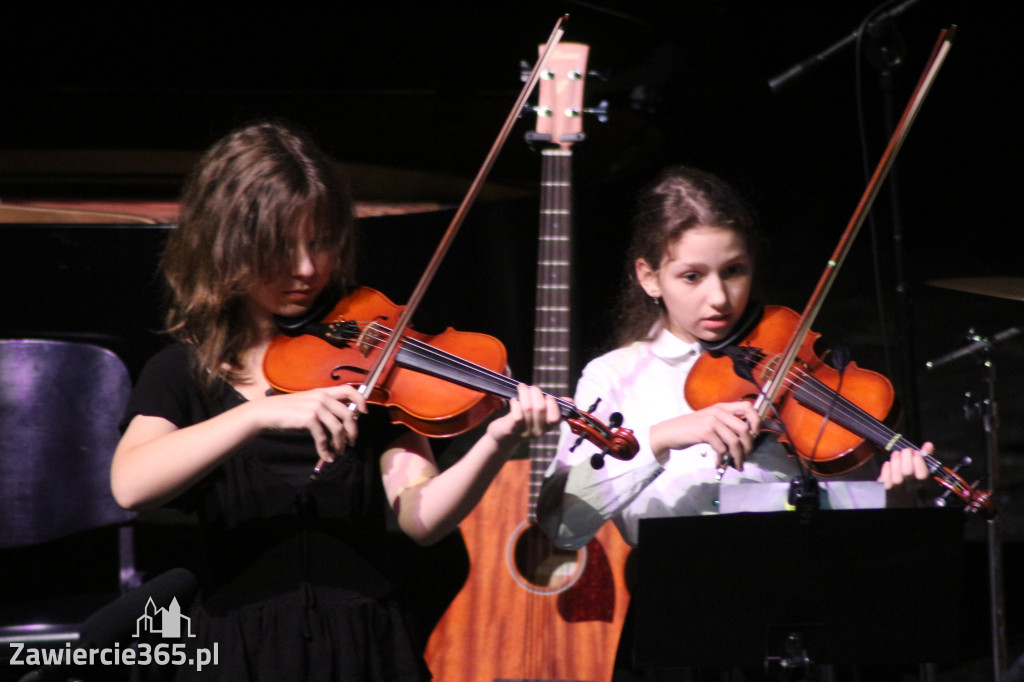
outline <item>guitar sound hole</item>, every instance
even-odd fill
[[[585,565],[585,549],[574,551],[560,549],[554,546],[537,526],[523,522],[511,539],[508,555],[510,560],[513,576],[524,587],[532,591],[546,593],[558,593],[571,587],[578,579]]]

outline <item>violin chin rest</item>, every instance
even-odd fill
[[[275,315],[274,320],[279,330],[284,334],[294,336],[303,333],[304,328],[311,323],[318,322],[328,315],[343,296],[343,292],[337,286],[328,286],[318,296],[311,307],[304,313],[294,316]]]
[[[750,335],[751,331],[759,324],[764,314],[764,305],[757,301],[750,301],[736,325],[728,336],[718,341],[699,341],[702,348],[716,356],[725,348],[733,345]]]

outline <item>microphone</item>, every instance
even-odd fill
[[[1020,328],[1012,327],[996,334],[991,338],[976,335],[972,329],[968,334],[968,340],[972,341],[966,346],[933,360],[925,363],[925,367],[930,370],[937,368],[961,357],[982,353],[988,353],[995,344],[1015,336],[1020,333]]]
[[[816,54],[787,69],[769,80],[768,85],[772,92],[776,93],[804,75],[813,71],[820,67],[834,55],[853,43],[859,37],[860,29],[859,27],[838,41]],[[870,31],[876,26],[895,18],[920,1],[921,0],[907,0],[895,7],[879,14],[870,21],[866,28]]]

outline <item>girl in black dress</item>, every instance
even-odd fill
[[[197,514],[209,559],[200,572],[200,595],[188,614],[195,637],[184,640],[191,651],[217,646],[218,661],[197,675],[193,665],[174,666],[178,678],[294,680],[414,680],[429,679],[405,613],[394,600],[384,543],[386,503],[392,508],[402,530],[420,544],[434,543],[457,526],[519,443],[546,430],[560,418],[555,402],[535,388],[523,388],[506,415],[491,422],[475,445],[454,465],[440,474],[424,437],[390,423],[385,409],[368,405],[354,387],[342,386],[274,396],[262,371],[264,352],[277,331],[274,317],[305,314],[323,291],[345,291],[353,271],[354,233],[351,198],[328,159],[304,136],[277,124],[261,123],[238,130],[211,147],[186,185],[179,225],[170,237],[160,265],[171,291],[167,325],[176,342],[149,361],[132,395],[112,467],[112,488],[118,503],[131,510],[171,504]],[[314,481],[309,474],[318,459],[333,463]],[[358,424],[348,404],[361,412]]]

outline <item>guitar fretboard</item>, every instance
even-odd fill
[[[542,150],[541,204],[532,382],[547,393],[559,397],[569,395],[570,299],[571,267],[571,152],[560,147]],[[554,457],[559,436],[556,429],[530,442],[531,463],[529,513],[530,520],[535,521],[536,503],[544,473]]]

